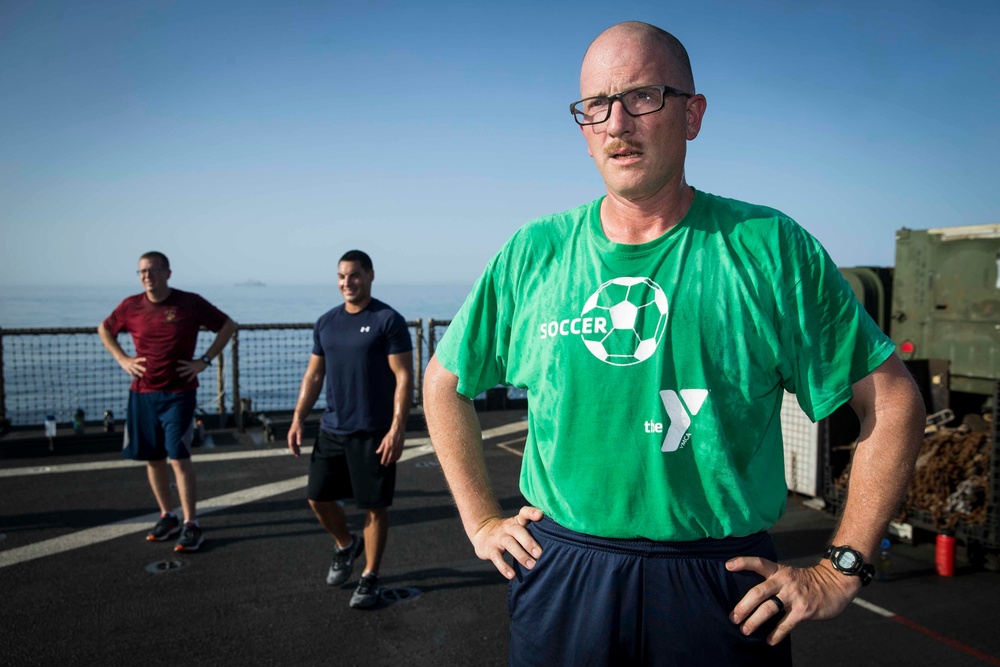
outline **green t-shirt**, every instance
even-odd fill
[[[528,389],[529,426],[520,483],[525,498],[558,523],[578,532],[607,537],[684,541],[746,535],[770,528],[783,513],[786,494],[780,422],[783,389],[795,393],[804,412],[817,421],[851,398],[851,385],[879,366],[895,348],[866,313],[821,245],[795,222],[775,210],[697,192],[689,212],[679,224],[652,242],[635,245],[611,243],[600,228],[600,199],[573,210],[534,221],[521,228],[492,259],[437,348],[439,363],[459,377],[458,392],[470,398],[499,383]]]

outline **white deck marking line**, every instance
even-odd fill
[[[82,472],[94,470],[108,470],[143,466],[145,462],[124,459],[83,463],[62,464],[0,469],[0,478],[5,478],[56,473]],[[275,447],[264,450],[256,450],[233,452],[216,452],[206,453],[196,450],[194,456],[195,463],[224,461],[228,460],[264,458],[290,455],[286,447]],[[426,437],[407,439],[404,445],[404,456],[410,448],[418,448],[430,445],[430,439]],[[312,445],[301,447],[302,456],[311,454]]]
[[[0,478],[9,478],[53,473],[72,472],[137,467],[144,465],[142,461],[127,460],[117,460],[70,464],[60,464],[48,466],[34,466],[0,469]]]
[[[925,635],[936,641],[972,656],[990,665],[1000,666],[1000,658],[992,656],[952,638],[919,624],[914,621],[859,598],[855,598],[853,602],[863,608]]]
[[[497,447],[523,458],[523,451],[511,446],[512,444],[516,443],[525,442],[526,438],[524,437],[504,441],[497,444]]]
[[[884,617],[890,618],[896,615],[892,612],[867,601],[860,598],[854,598],[853,603],[872,612]]]
[[[528,422],[525,420],[507,424],[483,431],[483,439],[485,440],[528,430]]]
[[[126,519],[113,523],[82,530],[77,532],[0,552],[0,568],[5,567],[91,545],[131,534],[147,531],[159,518],[158,511],[148,514]],[[308,477],[304,475],[295,478],[238,491],[199,502],[198,508],[199,516],[285,493],[304,487]]]
[[[159,517],[159,512],[155,512],[83,530],[0,552],[0,568],[88,546],[127,535],[147,531]],[[198,514],[201,516],[293,491],[305,487],[309,476],[303,475],[297,477],[237,491],[198,502]],[[63,466],[31,467],[0,472],[12,472],[20,469],[24,474],[42,474],[52,472],[68,472],[72,470],[86,470],[123,467],[136,462],[128,461],[110,461],[97,464],[67,464]],[[197,461],[222,460],[236,458],[265,458],[270,456],[287,455],[287,450],[275,448],[266,451],[205,454],[197,457]],[[428,437],[409,439],[400,458],[400,462],[434,453]],[[485,431],[483,437],[487,439],[528,428],[526,423],[506,425]]]

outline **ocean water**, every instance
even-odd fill
[[[70,286],[58,287],[0,287],[0,329],[85,328],[92,334],[39,334],[2,336],[4,385],[3,415],[16,426],[41,424],[49,413],[61,424],[67,423],[77,409],[82,409],[91,422],[107,410],[122,418],[130,381],[104,349],[96,333],[97,326],[126,297],[141,290],[118,287]],[[255,410],[292,410],[312,345],[311,328],[240,332],[240,397],[252,398]],[[240,324],[312,324],[322,314],[344,301],[335,286],[192,286],[172,282],[172,286],[201,294]],[[449,285],[373,285],[373,296],[392,306],[408,321],[423,319],[426,332],[429,319],[450,321],[457,312],[471,286]],[[198,403],[206,413],[216,412],[220,393],[213,371],[199,377]],[[226,411],[232,411],[234,398],[232,380],[233,348],[229,344],[223,354],[224,385],[221,391]],[[195,356],[204,353],[214,336],[200,334]],[[120,335],[118,340],[127,354],[135,354],[130,336]],[[425,367],[429,356],[424,340],[422,363]],[[316,407],[322,408],[326,402],[321,398]]]
[[[126,297],[141,291],[138,285],[121,287],[68,285],[64,286],[0,286],[0,328],[96,327]],[[328,310],[344,302],[335,285],[199,286],[173,281],[170,286],[200,294],[241,324],[311,323]],[[392,306],[408,320],[424,319],[449,320],[457,313],[472,285],[381,285],[376,282],[373,286],[373,296]]]

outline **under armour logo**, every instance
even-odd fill
[[[369,332],[370,330],[370,326],[364,326],[360,328],[360,332]]]
[[[663,452],[672,452],[680,448],[691,437],[687,432],[691,424],[691,417],[698,413],[708,395],[708,390],[702,389],[681,389],[678,393],[671,390],[664,390],[660,392],[660,396],[670,420],[670,425],[665,436],[661,450]]]

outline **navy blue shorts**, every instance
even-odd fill
[[[183,392],[162,392],[140,393],[130,391],[126,419],[122,456],[133,460],[158,461],[165,459],[190,459],[194,432],[194,414],[196,406],[196,391]]]
[[[325,502],[354,498],[356,506],[360,509],[377,509],[391,506],[394,494],[396,473],[396,462],[384,467],[381,463],[381,456],[375,452],[388,431],[362,432],[345,435],[332,434],[320,429],[310,460],[307,494],[309,500]]]
[[[574,665],[701,665],[778,666],[791,665],[791,647],[789,638],[772,648],[765,640],[779,620],[776,616],[748,638],[727,617],[746,592],[763,579],[753,572],[727,572],[725,562],[734,556],[757,556],[777,560],[770,537],[765,532],[743,538],[709,539],[692,542],[662,542],[600,538],[574,532],[545,517],[528,528],[544,551],[531,571],[514,562],[516,577],[510,582],[508,603],[511,619],[509,663],[512,667]]]

